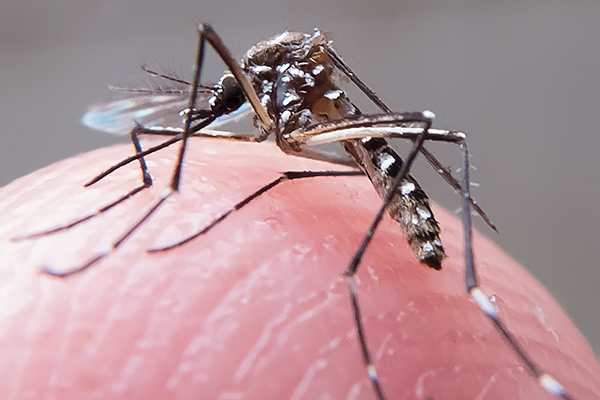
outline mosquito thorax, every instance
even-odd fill
[[[214,115],[218,116],[230,113],[238,109],[246,100],[243,91],[231,73],[228,72],[224,74],[213,88],[214,95],[209,98],[208,102]]]
[[[261,102],[275,123],[277,135],[283,135],[320,121],[336,119],[354,114],[355,109],[345,93],[338,86],[339,80],[337,72],[324,50],[332,45],[320,31],[316,30],[313,34],[286,32],[259,43],[248,50],[242,61],[242,67],[249,76]]]

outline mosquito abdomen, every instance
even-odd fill
[[[388,212],[399,224],[404,237],[410,245],[417,259],[421,262],[436,270],[441,269],[441,262],[446,256],[442,243],[439,237],[440,227],[434,216],[429,203],[429,198],[414,178],[410,175],[402,181],[389,207]],[[382,198],[386,196],[396,175],[400,172],[403,162],[401,158],[392,150],[384,139],[370,137],[363,139],[347,140],[342,142],[343,146],[357,161],[367,175]]]

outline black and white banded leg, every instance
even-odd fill
[[[468,293],[484,314],[488,317],[502,337],[517,355],[528,371],[548,393],[563,399],[573,400],[574,399],[556,379],[546,372],[534,361],[520,344],[500,317],[498,312],[487,295],[483,292],[479,286],[474,259],[472,240],[472,227],[470,203],[468,200],[470,196],[469,165],[468,151],[466,141],[462,141],[461,146],[463,153],[462,178],[462,190],[461,195],[465,250],[465,279],[466,289]]]
[[[429,125],[424,128],[389,127],[391,121],[400,124],[403,116],[399,114],[382,115],[364,116],[343,121],[333,121],[317,125],[312,129],[295,132],[290,136],[308,145],[318,144],[337,140],[354,139],[366,136],[378,136],[388,138],[403,138],[415,141],[410,153],[379,211],[344,273],[347,278],[359,339],[363,360],[377,396],[380,400],[385,398],[367,343],[362,321],[354,277],[373,235],[402,180],[408,172],[410,166],[422,146],[424,139],[454,142],[462,148],[461,211],[464,234],[465,274],[466,290],[480,309],[488,318],[528,371],[548,393],[561,399],[570,400],[574,399],[558,381],[540,367],[529,355],[510,331],[489,299],[479,287],[473,253],[469,169],[469,157],[465,134],[458,132],[430,129]]]

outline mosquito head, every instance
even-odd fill
[[[213,96],[208,100],[212,113],[218,116],[230,113],[236,110],[243,105],[246,100],[243,91],[231,73],[227,72],[220,79],[213,89]]]

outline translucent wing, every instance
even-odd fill
[[[146,127],[182,128],[185,116],[180,112],[189,106],[189,91],[152,89],[147,90],[131,91],[129,97],[111,102],[92,105],[83,116],[81,121],[86,127],[112,134],[121,135],[128,134],[134,126],[136,122]],[[246,103],[241,107],[231,113],[220,117],[207,127],[214,128],[228,122],[243,118],[250,113],[251,107]],[[198,104],[208,106],[207,99],[212,95],[212,91],[208,90],[199,93]]]

